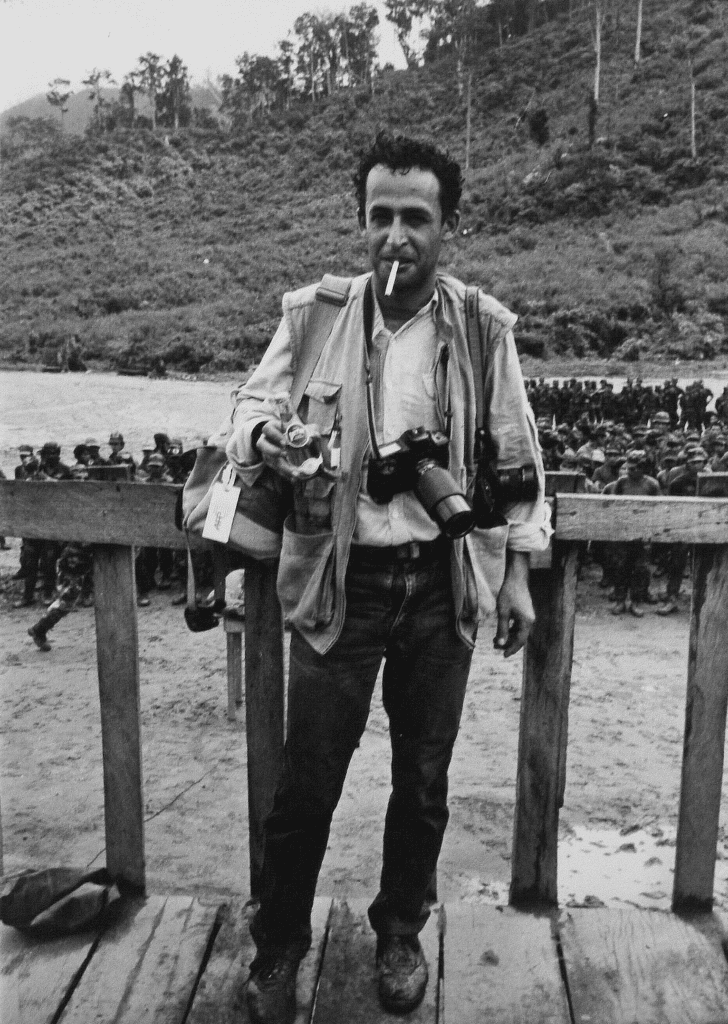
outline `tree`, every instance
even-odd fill
[[[340,64],[342,75],[341,84],[351,85],[362,84],[371,84],[376,59],[377,43],[376,29],[379,24],[379,16],[376,8],[363,2],[353,6],[346,12],[336,17],[335,27],[339,35]]]
[[[102,93],[103,86],[108,86],[115,83],[111,73],[108,69],[101,70],[94,68],[82,82],[89,88],[89,100],[94,104],[93,123],[97,130],[101,128],[102,113],[102,109],[105,102]]]
[[[592,0],[593,17],[591,24],[592,38],[595,55],[595,64],[593,96],[596,105],[598,108],[600,97],[600,90],[602,55],[602,43],[604,26],[608,11],[608,0]]]
[[[286,109],[290,108],[291,100],[295,86],[295,77],[294,73],[295,59],[295,49],[294,44],[290,39],[286,39],[279,42],[278,46],[279,48],[278,65],[280,73],[280,87],[284,97]]]
[[[421,29],[423,20],[428,14],[432,14],[437,4],[437,0],[385,0],[385,8],[387,20],[394,26],[396,35],[408,67],[416,67],[419,63],[419,52],[413,37],[413,31]]]
[[[138,58],[138,67],[135,73],[142,90],[147,94],[151,108],[152,129],[155,130],[157,126],[157,98],[162,88],[165,75],[160,56],[150,51]]]
[[[221,110],[229,115],[237,126],[265,117],[273,107],[284,101],[285,89],[279,61],[269,57],[246,53],[236,59],[238,73],[235,79],[228,75],[222,77],[222,95]]]
[[[130,128],[134,127],[136,112],[136,103],[135,98],[137,93],[143,90],[137,72],[131,72],[126,75],[120,88],[119,103],[122,113],[122,119],[126,126]]]
[[[160,118],[166,126],[170,126],[176,131],[180,128],[180,123],[187,124],[191,116],[190,89],[188,74],[188,69],[179,56],[175,54],[167,64],[163,71],[163,88],[157,96],[157,108]]]
[[[637,20],[635,40],[634,63],[639,65],[641,58],[642,25],[643,23],[643,0],[637,0]]]
[[[70,86],[70,80],[57,78],[49,83],[49,91],[46,95],[48,102],[59,110],[62,129],[64,122],[64,116],[68,109],[68,101],[73,92],[67,87]]]

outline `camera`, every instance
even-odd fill
[[[449,443],[447,436],[439,431],[429,431],[422,427],[416,427],[404,432],[398,439],[378,447],[377,454],[369,460],[367,491],[376,504],[388,504],[395,494],[410,490],[414,492],[429,515],[437,524],[444,535],[451,539],[462,537],[473,529],[476,520],[473,511],[447,468]]]
[[[473,504],[476,527],[483,529],[489,529],[508,523],[501,511],[504,506],[522,501],[534,501],[538,495],[538,479],[536,467],[531,464],[519,467],[499,469],[492,463],[480,461],[476,478]]]

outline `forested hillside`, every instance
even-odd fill
[[[644,0],[639,62],[635,60],[638,0],[567,0],[552,9],[537,2],[532,20],[518,31],[497,19],[498,3],[466,41],[440,32],[427,55],[402,71],[370,69],[327,88],[252,103],[242,64],[222,87],[228,101],[219,115],[190,112],[186,126],[144,119],[93,126],[84,137],[72,136],[50,120],[14,119],[1,140],[0,229],[3,268],[0,295],[0,357],[6,365],[45,364],[65,338],[76,334],[91,365],[141,365],[153,355],[186,372],[243,369],[257,360],[278,319],[281,293],[331,272],[358,273],[365,257],[356,228],[349,176],[357,153],[381,128],[430,137],[468,164],[461,233],[447,252],[447,267],[467,282],[478,282],[521,315],[518,338],[523,351],[546,360],[567,355],[625,360],[723,358],[728,350],[728,21],[724,0]],[[600,60],[598,105],[594,100],[598,48]]]

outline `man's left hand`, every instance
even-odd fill
[[[528,554],[521,552],[508,552],[505,577],[496,602],[497,618],[497,630],[494,640],[494,647],[502,651],[506,658],[516,654],[525,644],[535,619],[535,614],[528,586],[529,564]]]

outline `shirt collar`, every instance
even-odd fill
[[[436,319],[441,302],[438,288],[436,287],[431,298],[415,315],[407,324],[425,317],[430,317],[434,320]],[[373,331],[374,337],[381,332],[390,333],[384,322],[383,316],[376,293],[374,291],[374,316]]]

